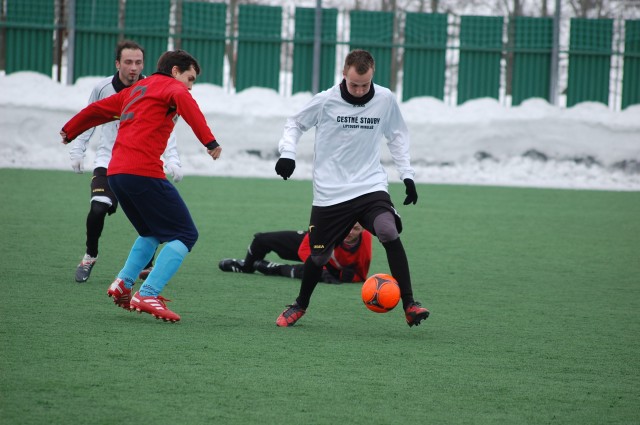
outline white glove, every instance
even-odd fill
[[[178,164],[174,163],[166,163],[165,166],[167,173],[171,175],[174,183],[176,183],[180,182],[183,178],[183,173],[181,168]]]
[[[83,159],[82,157],[78,157],[76,158],[72,158],[71,161],[71,165],[75,173],[82,174],[84,171],[83,163]]]

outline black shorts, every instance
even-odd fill
[[[349,201],[326,207],[312,206],[309,230],[309,238],[312,255],[320,255],[334,249],[349,233],[356,222],[360,223],[364,229],[375,235],[373,224],[376,217],[382,213],[389,212],[393,214],[398,232],[402,232],[402,223],[400,217],[395,209],[388,193],[383,191],[379,191],[360,196]]]
[[[108,214],[110,215],[116,212],[118,204],[117,199],[115,195],[112,191],[108,183],[107,176],[107,169],[103,167],[97,167],[93,172],[91,183],[91,198],[98,196],[108,197],[111,201],[111,205],[108,210]]]

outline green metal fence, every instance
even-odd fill
[[[226,18],[227,8],[224,3],[207,3],[187,1],[182,4],[182,16],[180,38],[180,47],[195,56],[200,63],[201,71],[198,81],[219,85],[223,85],[223,71],[226,37]]]
[[[282,7],[239,5],[239,26],[238,37],[236,90],[240,91],[253,86],[270,88],[279,91],[279,80],[281,45]]]
[[[334,84],[341,71],[343,53],[352,48],[369,49],[376,59],[375,83],[402,91],[402,100],[428,95],[457,105],[479,97],[496,98],[507,104],[518,105],[526,99],[538,97],[555,103],[560,97],[568,107],[584,101],[597,101],[619,110],[640,103],[640,20],[602,19],[571,19],[568,44],[563,38],[561,46],[554,46],[553,22],[551,18],[468,16],[457,17],[444,14],[323,9],[319,86],[321,90]],[[198,58],[203,68],[199,81],[220,85],[227,84],[237,91],[256,86],[270,88],[288,94],[312,90],[313,63],[316,10],[311,8],[288,8],[242,4],[230,11],[227,1],[189,0],[0,0],[0,58],[7,73],[28,70],[50,75],[57,69],[59,79],[65,53],[69,62],[68,83],[82,76],[111,74],[114,70],[114,48],[120,38],[132,38],[145,47],[145,73],[154,72],[157,58],[170,47],[183,48]],[[551,81],[566,81],[566,93],[552,93]],[[560,79],[553,67],[557,58],[568,64]],[[66,39],[69,43],[65,52],[62,46]]]
[[[549,18],[540,18],[518,17],[514,20],[515,32],[515,37],[513,64],[512,89],[512,105],[519,105],[523,100],[536,97],[550,100],[551,58],[553,43],[553,20]]]
[[[640,104],[640,20],[627,20],[625,23],[625,40],[623,80],[622,98],[621,105],[622,109],[635,104]]]
[[[29,70],[51,75],[53,60],[53,41],[52,36],[55,28],[54,21],[55,4],[54,0],[11,0],[7,2],[6,23],[6,62],[6,72],[9,73],[18,71]]]
[[[102,76],[115,72],[115,48],[118,41],[119,13],[118,0],[103,0],[99,2],[91,0],[76,0],[75,23],[74,75],[74,81],[83,76]]]
[[[369,51],[373,55],[376,64],[375,69],[374,82],[383,86],[389,87],[391,82],[392,55],[394,26],[394,14],[390,12],[359,11],[355,10],[349,13],[351,26],[350,39],[350,49],[364,49]]]
[[[424,96],[431,96],[442,100],[444,95],[446,64],[447,32],[447,14],[407,13],[405,31],[405,45],[403,71],[403,100],[407,100],[413,97]]]
[[[567,95],[567,106],[571,106],[584,101],[594,101],[603,103],[608,105],[612,46],[612,30],[613,20],[609,19],[596,20],[573,18],[571,22]]]
[[[155,70],[157,60],[167,49],[167,45],[169,37],[169,17],[171,0],[154,0],[153,7],[149,7],[149,0],[127,0],[125,4],[125,13],[124,17],[125,27],[124,36],[134,40],[145,47],[145,58],[146,68]]]
[[[315,28],[315,8],[296,8],[295,15],[295,32],[293,58],[293,70],[292,93],[312,91],[312,86]],[[320,90],[326,89],[334,84],[334,79],[336,63],[337,9],[322,9],[322,31],[320,61],[320,75],[319,86]]]
[[[500,63],[502,52],[503,17],[469,16],[463,16],[461,20],[460,35],[460,55],[457,92],[457,103],[461,104],[470,99],[489,97],[498,99],[499,95],[501,70]]]

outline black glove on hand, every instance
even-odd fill
[[[352,282],[355,276],[355,269],[347,266],[342,269],[340,278],[341,282]]]
[[[415,205],[417,203],[418,197],[414,181],[411,179],[407,178],[403,180],[406,187],[406,192],[405,192],[407,196],[402,204],[407,205],[411,203]]]
[[[283,179],[286,180],[292,175],[295,169],[295,160],[286,158],[280,158],[277,162],[275,166],[275,170],[278,175],[282,176]]]

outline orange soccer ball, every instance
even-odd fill
[[[400,290],[397,281],[391,275],[385,274],[374,274],[365,281],[362,287],[361,293],[363,302],[368,309],[377,313],[385,313],[392,310],[398,303],[400,299]]]

